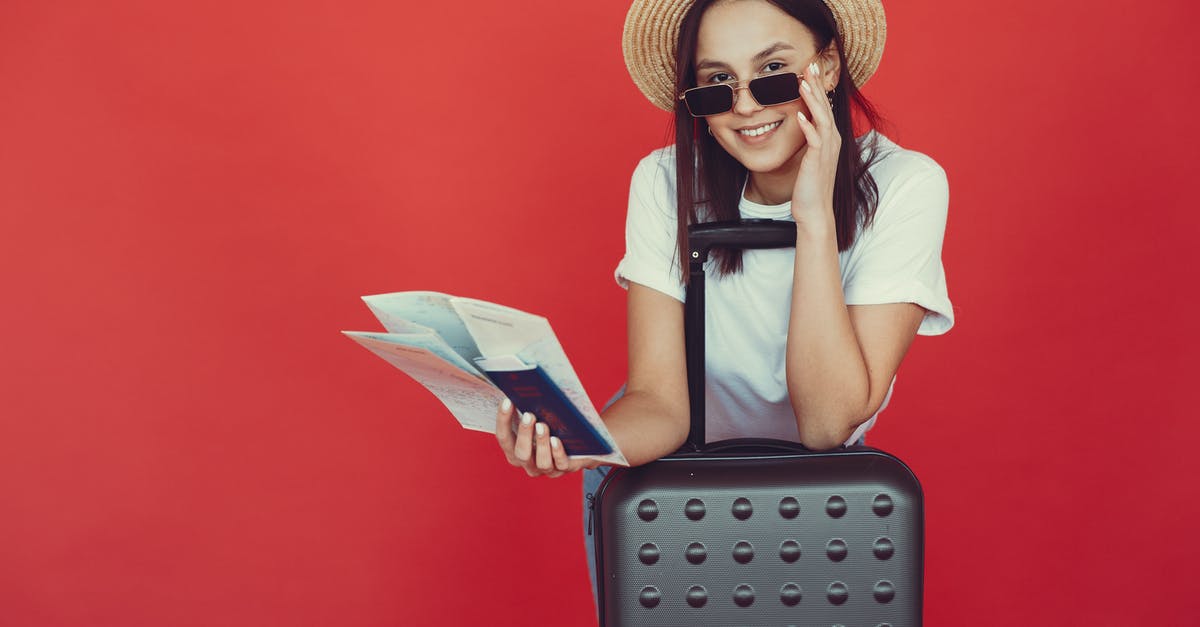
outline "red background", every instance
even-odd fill
[[[610,275],[622,251],[627,182],[636,160],[668,138],[668,117],[646,103],[625,74],[619,46],[624,2],[158,1],[58,2],[7,0],[0,7],[0,324],[0,621],[5,625],[588,625],[593,616],[580,540],[578,478],[533,481],[504,464],[490,437],[462,431],[439,404],[409,379],[338,334],[339,329],[378,329],[359,295],[431,288],[510,304],[549,316],[597,403],[624,380],[624,297]],[[1198,222],[1188,186],[1196,182],[1197,10],[1182,0],[1149,0],[1115,9],[1082,1],[944,2],[890,0],[888,53],[867,91],[895,124],[894,139],[933,156],[948,170],[953,196],[944,258],[959,324],[948,336],[917,340],[871,443],[903,456],[923,480],[928,501],[927,622],[931,625],[1092,624],[1196,624],[1197,423],[1194,418]]]

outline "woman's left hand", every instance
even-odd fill
[[[791,211],[798,224],[821,220],[832,220],[833,193],[842,140],[837,128],[830,102],[825,94],[821,71],[818,63],[812,62],[801,80],[801,98],[811,113],[811,119],[806,118],[802,112],[797,112],[798,121],[807,143],[793,191]]]

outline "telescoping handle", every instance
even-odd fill
[[[765,219],[744,220],[704,223],[688,226],[689,248],[689,278],[685,299],[685,338],[691,424],[685,451],[701,452],[705,445],[705,284],[704,265],[712,248],[762,249],[794,247],[796,243],[796,226],[793,222]]]

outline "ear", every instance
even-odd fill
[[[840,63],[841,63],[840,56],[836,42],[831,41],[827,47],[819,53],[817,62],[820,66],[823,86],[826,92],[834,90],[838,85],[841,72]]]

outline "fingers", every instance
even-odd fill
[[[797,111],[797,117],[799,125],[805,137],[807,145],[819,148],[821,139],[820,133],[814,125],[801,111]]]
[[[801,83],[802,98],[809,111],[809,122],[822,133],[822,137],[827,137],[831,140],[839,136],[830,101],[825,93],[820,67],[815,62],[810,64]]]
[[[554,468],[559,471],[566,471],[570,470],[570,461],[562,444],[560,439],[556,437],[551,437],[550,442]]]
[[[808,67],[801,82],[802,98],[809,111],[809,117],[805,117],[802,112],[798,112],[799,125],[804,133],[807,144],[818,152],[831,155],[840,151],[841,139],[829,100],[824,91],[824,84],[820,66],[814,61]]]
[[[598,466],[599,462],[583,461],[572,462],[559,438],[551,435],[549,428],[545,423],[537,422],[534,416],[527,412],[522,414],[514,436],[512,425],[512,420],[515,413],[511,404],[502,402],[497,417],[497,438],[511,464],[522,467],[529,476],[545,476],[551,478],[556,478],[575,471]]]
[[[549,429],[545,424],[538,422],[535,427],[536,446],[535,457],[535,467],[544,474],[554,469],[554,462],[552,458]]]
[[[527,462],[532,458],[533,451],[534,418],[532,414],[526,412],[521,415],[520,424],[517,429],[517,432],[513,454],[522,463]]]
[[[801,90],[805,101],[812,117],[811,119],[805,117],[801,110],[796,113],[808,145],[819,150],[822,140],[821,127],[828,127],[828,119],[823,119],[819,109],[821,105],[810,86],[808,76],[801,84]]]
[[[529,476],[546,476],[550,478],[556,478],[562,476],[569,468],[569,463],[559,439],[550,435],[549,428],[544,423],[536,422],[533,428],[533,451],[531,459],[522,465]]]
[[[814,119],[819,122],[832,121],[832,109],[824,88],[824,84],[820,67],[816,62],[812,62],[808,67],[801,82],[801,89],[805,101]]]
[[[581,469],[572,466],[560,439],[554,436],[547,437],[549,444],[550,467],[544,468],[545,463],[541,455],[541,447],[538,448],[538,470],[545,476],[549,478],[558,478],[568,473]]]
[[[498,409],[496,421],[496,436],[500,446],[507,456],[511,456],[515,442],[515,437],[512,426],[513,406],[509,399],[504,398],[500,404]]]

